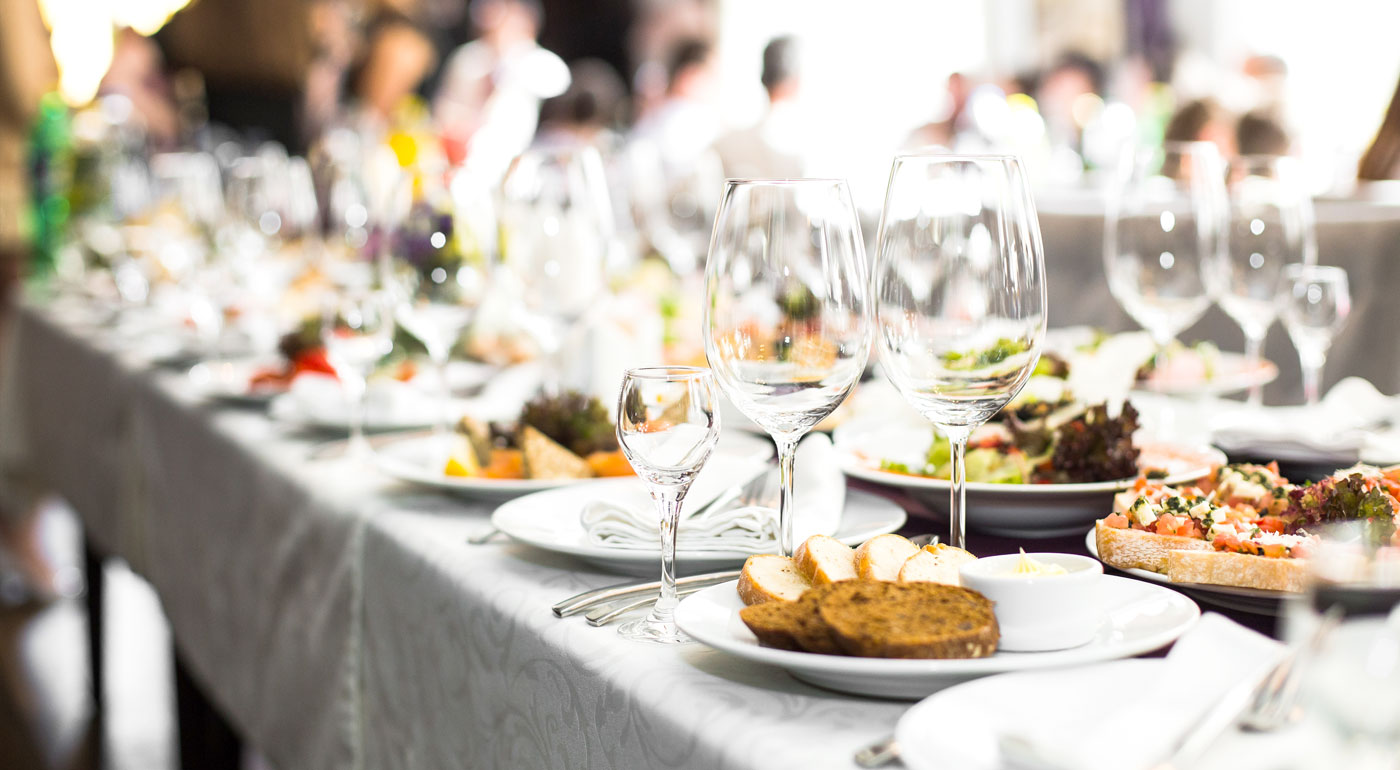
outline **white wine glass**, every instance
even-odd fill
[[[349,437],[346,456],[359,459],[368,457],[371,451],[364,434],[367,380],[378,362],[393,349],[393,301],[386,290],[372,287],[347,288],[341,292],[329,306],[323,320],[323,338],[328,360],[339,379],[348,409]]]
[[[660,643],[682,643],[690,640],[675,624],[674,611],[678,602],[675,583],[675,549],[681,509],[690,485],[703,467],[718,440],[720,425],[717,390],[710,370],[696,367],[646,367],[630,369],[624,374],[617,407],[616,434],[625,457],[648,488],[659,514],[661,553],[661,594],[648,617],[622,625],[618,632],[625,638]]]
[[[1212,272],[1216,302],[1241,328],[1245,341],[1245,365],[1252,373],[1260,367],[1264,340],[1278,313],[1277,291],[1285,264],[1313,264],[1317,260],[1312,209],[1296,158],[1260,155],[1235,158],[1228,165],[1227,184],[1230,209],[1226,250],[1221,253],[1218,268]],[[1262,383],[1257,382],[1249,388],[1248,403],[1255,405],[1262,403]]]
[[[968,436],[1020,392],[1034,370],[1046,331],[1047,318],[1044,258],[1038,221],[1022,165],[1015,156],[918,154],[895,157],[890,177],[877,241],[873,290],[881,367],[904,398],[949,439],[954,460],[950,496],[950,544],[965,546],[965,453]]]
[[[1223,162],[1213,144],[1202,142],[1168,143],[1161,147],[1125,151],[1114,184],[1109,186],[1104,234],[1104,260],[1111,294],[1134,320],[1151,335],[1158,349],[1158,364],[1163,363],[1169,345],[1176,336],[1199,320],[1211,304],[1208,272],[1224,252],[1223,232],[1227,214]]]
[[[516,292],[535,323],[534,335],[544,350],[548,366],[545,389],[562,391],[565,378],[561,357],[576,329],[606,291],[606,266],[613,235],[614,221],[601,156],[593,147],[584,147],[529,150],[516,159],[504,179],[501,190],[499,247],[503,290]]]
[[[845,181],[801,178],[797,180],[727,180],[712,233],[706,268],[704,342],[708,362],[722,390],[735,407],[774,438],[780,460],[779,550],[789,556],[794,550],[793,470],[797,441],[843,402],[863,374],[871,343],[867,267],[857,214]]]
[[[1345,324],[1350,312],[1351,302],[1347,272],[1339,267],[1297,264],[1285,267],[1280,288],[1281,316],[1300,358],[1305,402],[1309,407],[1319,403],[1321,378],[1327,355],[1335,335]]]

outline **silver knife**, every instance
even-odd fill
[[[626,598],[634,598],[658,592],[661,585],[659,581],[642,583],[626,583],[611,585],[577,594],[553,605],[552,610],[556,617],[567,617],[584,611],[596,605]],[[740,571],[726,571],[685,577],[676,579],[676,587],[691,587],[702,588],[736,579],[740,576]]]

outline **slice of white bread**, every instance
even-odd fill
[[[857,577],[867,580],[894,581],[899,577],[900,570],[908,559],[916,554],[919,549],[906,538],[893,534],[882,534],[868,540],[855,550],[855,564]]]
[[[829,536],[820,534],[811,536],[799,546],[793,557],[799,571],[814,585],[823,585],[857,578],[855,553],[852,548]]]
[[[1192,551],[1179,550],[1168,553],[1166,574],[1171,581],[1177,583],[1198,583],[1294,592],[1302,592],[1307,569],[1305,560],[1286,558],[1270,558],[1256,555],[1211,551]]]
[[[899,571],[898,582],[904,583],[921,582],[932,582],[950,585],[960,585],[958,569],[961,564],[976,560],[975,556],[966,550],[940,543],[926,546],[907,559]]]
[[[800,597],[811,585],[810,581],[800,572],[792,559],[779,555],[761,554],[748,557],[743,566],[737,586],[737,591],[742,601],[748,606],[770,601],[793,601]]]
[[[1174,551],[1196,551],[1213,552],[1211,544],[1205,540],[1171,535],[1161,535],[1137,530],[1108,527],[1100,519],[1095,526],[1098,556],[1103,562],[1119,569],[1143,569],[1163,574],[1167,573],[1167,555]]]
[[[518,442],[523,452],[527,479],[574,479],[589,478],[593,476],[593,472],[587,461],[567,449],[533,427],[525,424],[520,432]]]

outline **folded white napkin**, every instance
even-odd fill
[[[760,473],[772,474],[766,485],[776,499],[778,487],[775,471],[766,463],[715,453],[697,477],[685,499],[677,535],[677,549],[691,551],[738,551],[752,554],[777,551],[778,517],[775,498],[772,506],[749,506],[719,510],[702,516],[691,515],[731,487],[744,484]],[[798,543],[813,534],[832,534],[839,528],[845,495],[845,480],[829,437],[814,433],[799,444],[796,462],[794,532]],[[655,505],[640,486],[629,493],[619,490],[615,496],[590,502],[582,509],[581,520],[588,543],[615,548],[656,550],[661,542]]]
[[[1087,770],[1132,770],[1151,767],[1169,756],[1183,736],[1235,687],[1258,683],[1288,651],[1282,644],[1215,613],[1208,613],[1172,646],[1155,686],[1120,692],[1095,700],[1100,708],[1047,710],[1039,724],[1017,725],[1015,736],[1023,740],[1029,753],[1049,766]]]
[[[1400,418],[1400,399],[1383,395],[1366,379],[1350,377],[1337,382],[1316,407],[1296,406],[1251,408],[1247,406],[1233,407],[1213,419],[1212,442],[1228,452],[1241,453],[1288,460],[1332,461],[1345,464],[1355,462],[1380,422]]]
[[[1132,332],[1112,335],[1103,340],[1093,352],[1084,352],[1072,348],[1064,352],[1069,364],[1068,388],[1075,398],[1084,403],[1091,404],[1121,402],[1135,385],[1137,372],[1156,354],[1156,346],[1150,335],[1145,332]]]
[[[292,382],[288,393],[275,399],[270,407],[274,417],[320,424],[348,424],[349,408],[339,382],[334,377],[308,373],[297,376]],[[406,427],[430,425],[435,418],[437,406],[436,399],[422,389],[411,384],[392,380],[370,380],[365,395],[365,423],[367,427]]]

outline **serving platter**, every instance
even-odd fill
[[[1141,579],[1168,586],[1188,593],[1201,601],[1227,609],[1269,616],[1279,616],[1283,600],[1294,595],[1288,592],[1242,587],[1172,582],[1166,575],[1138,568],[1122,569],[1105,563],[1106,567]],[[1085,539],[1087,549],[1092,556],[1099,558],[1095,532],[1091,528]]]
[[[849,693],[896,699],[917,699],[955,683],[998,673],[1054,668],[1129,657],[1160,649],[1187,632],[1200,616],[1200,609],[1190,598],[1165,587],[1114,576],[1103,576],[1104,615],[1094,639],[1082,646],[1065,650],[1020,653],[998,652],[987,658],[943,660],[872,659],[789,651],[763,647],[738,617],[743,606],[733,581],[706,589],[683,599],[676,611],[676,621],[683,631],[708,646],[740,658],[785,669],[795,677],[818,687]]]
[[[1067,484],[1006,484],[970,482],[966,485],[968,527],[981,532],[1024,538],[1045,538],[1077,534],[1110,510],[1113,496],[1133,484],[1133,478],[1114,481]],[[904,490],[935,511],[946,515],[951,485],[949,481],[879,470],[879,458],[925,451],[932,437],[930,425],[882,415],[871,416],[840,426],[833,435],[843,472],[852,477]],[[1215,449],[1146,441],[1137,443],[1143,454],[1142,461],[1169,470],[1165,483],[1174,484],[1195,480],[1207,474],[1213,466],[1227,462],[1224,454]]]

